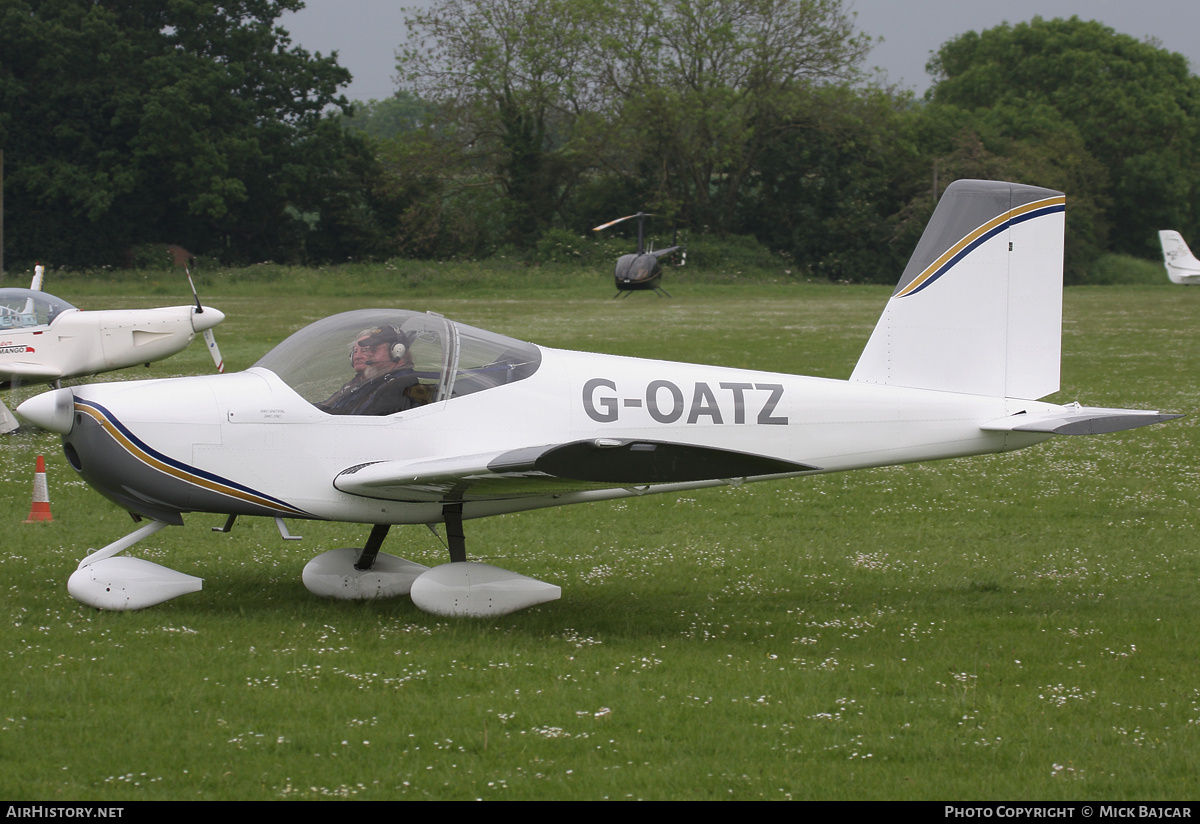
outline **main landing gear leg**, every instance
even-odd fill
[[[461,503],[448,504],[443,507],[443,517],[446,525],[448,549],[452,563],[466,562],[465,539],[463,524],[463,504]]]
[[[366,544],[354,566],[356,570],[363,571],[370,570],[390,529],[390,525],[384,524],[378,524],[373,527]]]

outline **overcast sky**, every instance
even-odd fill
[[[966,31],[979,31],[1005,22],[1019,23],[1038,15],[1047,18],[1076,16],[1100,21],[1117,32],[1138,38],[1155,37],[1165,49],[1181,53],[1190,60],[1193,73],[1200,69],[1200,2],[1196,0],[1004,0],[998,4],[971,0],[851,0],[846,6],[857,13],[858,29],[876,38],[885,38],[868,57],[868,66],[881,68],[890,82],[924,93],[930,82],[924,68],[929,56],[945,42]],[[344,93],[356,100],[382,99],[396,92],[394,51],[405,38],[403,8],[423,4],[421,0],[306,0],[307,8],[296,14],[286,13],[278,23],[290,32],[294,43],[324,55],[337,50],[340,64],[349,69],[355,78]]]

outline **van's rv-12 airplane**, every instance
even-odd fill
[[[30,288],[0,288],[0,388],[7,389],[24,385],[60,382],[65,379],[83,377],[165,359],[185,349],[198,333],[202,333],[219,372],[224,368],[211,330],[225,318],[223,312],[201,305],[197,298],[195,305],[145,309],[85,311],[41,290],[44,271],[38,264]],[[0,435],[17,429],[18,422],[0,401]]]
[[[306,565],[302,580],[317,595],[351,599],[409,594],[417,607],[439,615],[498,616],[560,597],[558,586],[467,559],[463,524],[472,519],[551,506],[1013,450],[1059,435],[1106,433],[1169,420],[1176,414],[1039,402],[1059,389],[1064,197],[1057,191],[1003,182],[959,181],[948,187],[848,381],[556,350],[476,329],[430,313],[371,308],[328,317],[296,332],[248,370],[234,374],[81,386],[44,393],[21,404],[18,413],[61,436],[67,461],[98,491],[150,523],[83,559],[67,585],[78,601],[103,609],[137,609],[201,588],[201,579],[120,553],[191,511],[227,514],[226,532],[238,515],[274,517],[286,539],[285,518],[337,520],[373,525],[364,547],[328,550]],[[379,551],[391,525],[445,523],[450,561],[430,568]]]
[[[1200,262],[1193,254],[1179,232],[1171,230],[1159,230],[1159,237],[1164,259],[1164,264],[1170,281],[1175,284],[1185,285],[1200,284]]]

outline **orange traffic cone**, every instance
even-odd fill
[[[37,458],[33,490],[33,498],[30,513],[25,523],[53,520],[50,509],[47,484],[45,470],[44,457],[40,454]]]

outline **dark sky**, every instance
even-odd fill
[[[1004,22],[1019,23],[1038,15],[1047,18],[1077,16],[1101,21],[1119,33],[1157,39],[1162,47],[1186,55],[1195,73],[1200,66],[1200,3],[1196,0],[1012,0],[992,4],[971,0],[854,0],[846,5],[857,14],[858,29],[876,38],[885,38],[869,55],[868,66],[882,68],[889,81],[923,93],[930,82],[923,65],[942,43],[966,31],[986,29]],[[284,14],[279,23],[292,34],[293,42],[311,51],[326,54],[337,50],[340,64],[351,70],[355,79],[346,91],[348,98],[362,100],[385,98],[395,92],[395,49],[406,38],[403,9],[428,0],[306,0],[307,8],[297,14]]]

